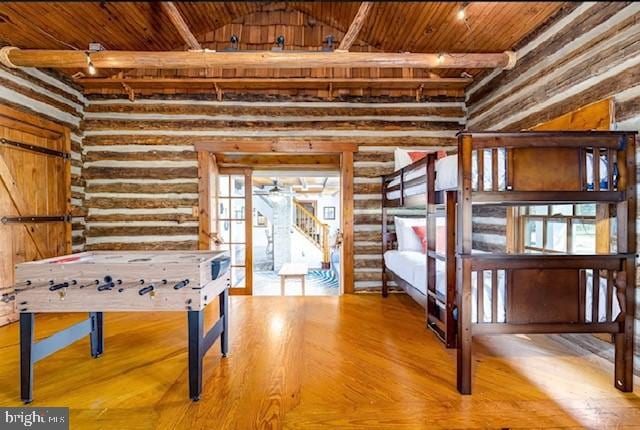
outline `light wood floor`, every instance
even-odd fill
[[[476,363],[473,397],[461,397],[455,389],[455,351],[447,351],[422,325],[424,311],[406,296],[394,295],[385,300],[376,295],[340,297],[232,297],[231,356],[221,362],[217,343],[206,357],[204,389],[201,402],[193,403],[187,399],[186,316],[181,314],[106,314],[105,319],[105,354],[98,360],[90,359],[88,343],[85,339],[35,365],[35,405],[71,406],[71,429],[91,428],[120,429],[232,429],[271,428],[311,429],[318,428],[347,429],[374,428],[389,429],[452,428],[575,428],[640,427],[640,389],[633,394],[622,394],[612,387],[612,366],[592,354],[579,355],[547,337],[535,337],[535,342],[525,337],[507,336],[481,339],[474,344]],[[18,378],[18,328],[16,324],[0,329],[0,405],[19,405]],[[36,318],[36,336],[44,336],[79,319],[80,315],[41,315]]]

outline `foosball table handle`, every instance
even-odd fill
[[[149,285],[149,286],[142,288],[138,291],[138,292],[140,296],[153,292],[155,288],[153,285]]]
[[[69,284],[68,282],[64,282],[62,283],[56,284],[52,284],[49,288],[50,291],[55,291],[61,289],[66,288],[70,285]],[[53,282],[52,280],[51,282]]]
[[[174,290],[177,290],[186,287],[190,282],[189,278],[184,280],[179,282],[174,285]]]

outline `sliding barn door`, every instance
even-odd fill
[[[13,267],[19,263],[71,253],[70,190],[70,147],[69,130],[55,123],[21,112],[0,104],[0,293],[11,292],[14,280]],[[15,300],[8,303],[0,302],[0,326],[17,319]]]

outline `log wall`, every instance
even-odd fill
[[[84,250],[84,183],[81,176],[82,162],[82,131],[80,127],[86,101],[84,96],[79,88],[55,75],[34,68],[10,69],[0,66],[0,103],[16,108],[53,121],[69,127],[71,134],[71,147],[72,165],[71,169],[72,183],[72,212],[73,234],[73,251],[78,252]]]
[[[464,105],[462,101],[427,101],[419,103],[279,102],[252,102],[139,99],[135,100],[91,100],[85,111],[83,178],[86,182],[87,249],[196,249],[198,236],[197,207],[197,159],[192,145],[196,142],[251,141],[281,137],[293,140],[305,139],[330,143],[346,140],[359,143],[359,150],[354,156],[355,285],[357,289],[379,288],[381,284],[381,175],[394,171],[393,150],[397,147],[422,149],[426,147],[445,148],[456,144],[455,133],[464,126]]]
[[[612,98],[614,105],[614,121],[611,128],[622,130],[640,130],[640,2],[589,2],[580,5],[517,51],[518,63],[514,69],[507,71],[495,71],[479,81],[467,91],[468,127],[473,130],[518,130],[530,128],[603,99]],[[640,346],[640,307],[636,306],[636,347]],[[640,290],[636,300],[640,306]]]

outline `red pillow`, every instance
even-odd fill
[[[414,226],[412,227],[414,232],[418,237],[421,242],[422,246],[422,250],[426,255],[427,250],[427,246],[426,227],[424,226]]]
[[[426,157],[426,155],[432,152],[426,151],[409,151],[408,154],[411,159],[413,163],[418,161]],[[446,151],[442,150],[438,150],[440,151],[437,151],[437,159],[440,159],[446,157]]]
[[[423,151],[411,151],[407,153],[411,159],[412,162],[416,162],[426,157],[428,153]]]

